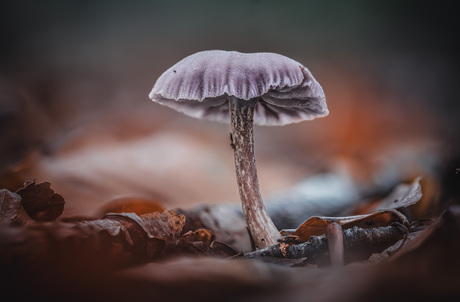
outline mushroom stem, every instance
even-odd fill
[[[267,212],[260,193],[255,158],[253,138],[253,128],[254,112],[258,99],[253,99],[246,101],[233,97],[229,98],[229,105],[232,133],[232,143],[234,147],[234,153],[237,183],[243,211],[246,220],[247,226],[257,249],[263,248],[277,244],[277,239],[281,239],[281,236]]]

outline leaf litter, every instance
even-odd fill
[[[59,221],[60,207],[64,207],[64,199],[52,190],[49,183],[37,184],[33,181],[25,184],[18,192],[22,195],[3,189],[0,194],[0,217],[2,224],[0,228],[1,265],[5,268],[2,273],[3,277],[20,278],[29,271],[46,270],[48,277],[67,287],[68,278],[56,278],[65,274],[69,274],[81,281],[80,273],[89,274],[100,282],[99,278],[108,272],[117,271],[110,279],[114,284],[120,284],[119,288],[106,292],[103,287],[97,288],[86,282],[83,291],[93,290],[112,297],[126,297],[128,289],[135,287],[143,292],[142,297],[153,290],[160,296],[183,297],[180,293],[171,294],[167,289],[181,283],[186,292],[198,297],[204,294],[187,285],[204,277],[206,285],[214,284],[231,298],[239,297],[242,288],[246,287],[261,293],[260,288],[269,288],[277,293],[284,292],[288,286],[300,285],[296,278],[301,277],[309,284],[321,284],[327,278],[337,278],[347,270],[352,276],[363,272],[375,276],[366,263],[370,261],[377,264],[391,260],[406,250],[404,246],[432,239],[433,230],[443,224],[442,216],[434,225],[421,224],[417,228],[399,211],[417,203],[422,197],[419,177],[409,185],[402,184],[392,192],[370,214],[341,217],[310,217],[295,230],[283,230],[284,239],[278,245],[252,252],[242,252],[227,243],[217,240],[224,224],[214,223],[221,229],[215,233],[212,228],[206,228],[210,220],[202,221],[190,211],[177,210],[164,210],[158,202],[129,199],[116,200],[108,206],[101,207],[100,213],[108,212],[101,219]],[[343,231],[343,243],[346,263],[362,263],[360,268],[346,266],[343,271],[328,274],[313,268],[330,266],[330,257],[328,247],[327,228],[332,223],[340,225]],[[28,213],[23,207],[34,203],[34,194],[40,207],[33,207]],[[231,283],[225,283],[233,272],[240,277],[231,279]],[[244,280],[244,274],[252,274],[253,281]],[[312,297],[323,297],[324,293],[317,290]],[[210,283],[213,277],[211,267],[217,267],[214,281]],[[153,210],[146,214],[144,202]],[[170,269],[169,279],[161,272]],[[135,280],[142,280],[141,285],[136,285]],[[231,236],[232,231],[227,229],[227,237]],[[140,207],[142,214],[135,213]],[[112,210],[122,209],[118,213]],[[426,235],[429,229],[431,235]]]

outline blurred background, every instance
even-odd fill
[[[232,151],[229,145],[229,126],[190,118],[150,101],[147,95],[162,72],[184,57],[201,50],[220,49],[247,52],[276,52],[295,59],[308,67],[325,91],[330,113],[329,117],[282,127],[256,127],[255,132],[256,151],[262,195],[266,196],[291,186],[312,175],[333,171],[345,171],[355,183],[378,185],[382,182],[393,184],[423,175],[426,195],[438,200],[457,193],[459,160],[460,103],[456,94],[459,81],[458,28],[456,10],[442,1],[280,1],[243,0],[223,1],[115,1],[2,0],[0,12],[0,186],[15,191],[26,180],[49,181],[55,191],[65,196],[67,215],[89,215],[97,206],[121,195],[137,195],[159,200],[168,208],[192,206],[202,202],[238,202]]]

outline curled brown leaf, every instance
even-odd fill
[[[24,209],[21,203],[21,196],[15,193],[9,191],[5,189],[0,189],[0,225],[21,226],[25,224],[29,218]]]
[[[419,182],[420,178],[418,178],[410,185],[406,185],[402,187],[397,187],[396,192],[392,192],[385,200],[385,208],[369,214],[340,217],[323,217],[315,216],[310,218],[303,223],[293,232],[286,236],[286,241],[306,242],[313,235],[319,236],[325,234],[328,226],[333,223],[337,223],[342,226],[343,230],[349,229],[355,227],[366,229],[367,228],[374,228],[387,226],[394,222],[408,223],[406,217],[395,209],[406,207],[417,203],[422,197],[421,187]]]
[[[24,209],[31,218],[37,221],[52,221],[57,219],[63,212],[65,201],[63,197],[52,190],[50,182],[45,182],[37,184],[35,180],[25,183],[23,187],[19,189],[16,193],[21,196]]]

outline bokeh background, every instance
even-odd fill
[[[2,0],[0,12],[0,170],[2,186],[14,191],[26,180],[48,181],[67,200],[65,212],[69,215],[88,215],[99,205],[121,195],[136,194],[160,200],[166,207],[189,206],[202,202],[238,202],[233,166],[233,155],[229,143],[229,126],[193,119],[151,102],[147,97],[155,81],[163,71],[184,57],[198,51],[212,49],[237,50],[243,52],[277,52],[295,59],[308,67],[325,91],[330,112],[329,117],[282,127],[257,127],[255,131],[256,150],[262,193],[266,196],[293,185],[309,176],[326,171],[346,171],[358,183],[399,182],[423,175],[425,179],[436,178],[435,189],[443,186],[444,175],[457,176],[460,101],[457,96],[459,59],[457,10],[443,1],[278,1],[244,0],[222,1],[116,1]]]

